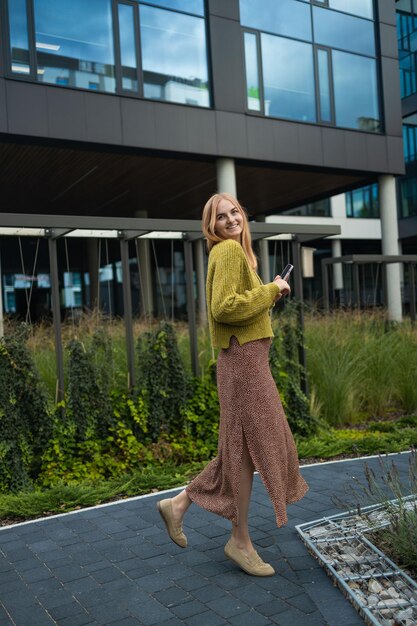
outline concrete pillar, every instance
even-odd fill
[[[397,202],[395,178],[391,175],[383,175],[379,177],[379,195],[382,242],[382,255],[399,255],[398,221],[397,212]],[[400,264],[388,264],[386,267],[387,297],[388,315],[390,320],[398,321],[402,321],[401,279]]]
[[[338,263],[333,265],[333,286],[334,290],[340,290],[344,288],[343,279],[343,263]],[[342,257],[342,248],[340,239],[332,239],[332,257]]]
[[[198,309],[198,322],[203,325],[207,323],[207,308],[205,286],[205,265],[204,261],[205,251],[205,242],[201,239],[195,242],[195,255],[196,269],[197,287]]]
[[[137,245],[139,272],[139,278],[141,294],[141,314],[146,317],[152,316],[154,311],[153,288],[152,273],[150,240],[138,238],[137,241]],[[145,210],[140,210],[135,212],[135,217],[140,218],[147,218],[149,213]]]
[[[98,246],[98,241],[95,237],[87,240],[87,256],[89,279],[90,305],[90,309],[93,310],[100,307],[99,296],[99,269]]]
[[[228,158],[218,158],[216,162],[217,178],[217,188],[218,192],[225,192],[237,197],[236,175],[235,170],[235,166],[234,159]]]

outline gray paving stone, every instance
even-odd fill
[[[59,626],[89,626],[92,622],[92,617],[86,611],[77,615],[71,616],[59,620]]]
[[[271,624],[270,620],[255,611],[251,610],[246,613],[244,613],[230,619],[230,623],[235,626],[267,626]]]
[[[269,600],[263,604],[257,605],[256,610],[261,614],[267,617],[273,616],[273,615],[281,613],[288,611],[290,607],[289,607],[288,603],[282,600],[274,599],[273,600]]]
[[[315,603],[306,593],[288,598],[287,602],[292,606],[298,609],[307,614],[315,612],[317,607]]]
[[[192,590],[191,593],[194,597],[204,603],[220,598],[224,596],[228,595],[225,589],[220,588],[214,584],[210,583],[203,587]]]
[[[197,574],[194,574],[177,580],[175,583],[187,591],[191,591],[205,587],[208,583],[208,579]]]
[[[196,615],[200,615],[206,611],[206,606],[202,603],[197,600],[193,599],[180,605],[174,606],[171,611],[176,614],[180,619],[186,619]]]
[[[86,577],[87,573],[82,567],[75,565],[64,565],[66,566],[50,567],[54,575],[62,582],[68,582]]]
[[[252,607],[256,607],[265,603],[275,600],[275,598],[270,592],[259,587],[254,583],[244,585],[232,590],[231,594],[238,598],[242,600],[247,604]],[[307,598],[309,600],[308,595]]]
[[[129,605],[129,611],[139,619],[141,624],[145,626],[153,626],[153,624],[159,624],[172,618],[172,613],[155,600],[150,600],[147,602],[139,603],[136,610]]]
[[[184,603],[191,600],[191,596],[185,591],[176,586],[173,586],[169,588],[155,593],[154,596],[159,602],[165,606],[169,607]]]
[[[230,618],[241,613],[247,612],[250,607],[246,604],[240,600],[228,594],[220,598],[207,602],[207,605],[209,608],[225,618]]]
[[[188,618],[182,622],[188,626],[222,626],[228,623],[222,617],[215,613],[211,611],[206,611],[208,612],[201,613]]]
[[[92,573],[93,578],[99,583],[109,582],[116,579],[120,577],[120,571],[115,567],[109,567],[100,569]]]
[[[88,608],[88,613],[98,622],[103,626],[111,623],[118,620],[120,621],[130,616],[127,610],[118,604],[114,602],[110,602],[92,606]]]

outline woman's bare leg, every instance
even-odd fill
[[[172,499],[172,508],[174,520],[177,525],[180,526],[182,522],[184,515],[192,502],[188,496],[185,489]]]
[[[239,549],[243,550],[249,554],[254,549],[249,535],[248,520],[248,516],[253,479],[254,466],[249,453],[245,439],[243,443],[241,472],[238,499],[239,525],[233,525],[232,532],[232,537],[233,541]]]

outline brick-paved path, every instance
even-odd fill
[[[363,461],[353,461],[303,467],[302,472],[310,487],[309,494],[298,503],[289,507],[289,525],[280,529],[276,527],[271,505],[259,477],[255,477],[251,511],[252,536],[262,556],[276,568],[277,575],[270,578],[253,578],[242,572],[223,556],[223,548],[229,533],[230,523],[193,505],[185,519],[190,548],[179,549],[168,539],[154,504],[161,494],[110,505],[0,530],[0,625],[31,626],[101,626],[174,625],[218,626],[225,624],[240,626],[265,626],[273,623],[282,626],[360,626],[364,622],[307,551],[294,529],[295,524],[338,512],[330,500],[333,494],[344,494],[343,488],[351,475],[362,475]],[[394,457],[401,473],[406,473],[409,454]],[[369,462],[376,468],[377,459]]]

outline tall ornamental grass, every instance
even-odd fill
[[[311,313],[307,316],[305,336],[307,351],[307,368],[309,384],[321,408],[322,415],[330,425],[338,426],[374,418],[379,418],[393,412],[402,412],[411,413],[417,410],[417,329],[408,321],[398,324],[388,324],[381,314],[336,312],[325,316]]]

